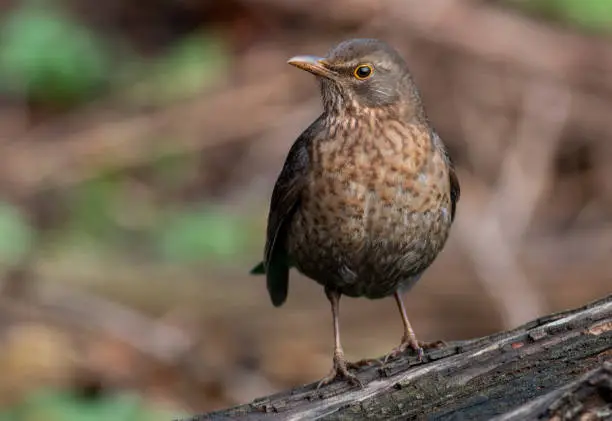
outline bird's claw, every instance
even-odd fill
[[[354,369],[368,365],[369,360],[362,360],[355,363],[347,362],[342,354],[335,354],[333,360],[333,366],[329,374],[320,381],[316,387],[315,392],[318,392],[321,387],[332,382],[337,378],[343,378],[351,384],[355,386],[363,387],[362,382],[353,374],[349,371],[349,367]]]
[[[412,348],[416,352],[417,356],[417,361],[422,362],[424,355],[424,349],[428,349],[439,348],[446,346],[445,342],[440,340],[432,342],[424,342],[420,341],[412,340],[408,338],[403,338],[401,344],[385,356],[383,360],[383,367],[388,361],[388,360],[396,357],[405,352],[407,348]]]
[[[406,351],[406,349],[411,348],[416,352],[418,361],[421,362],[423,358],[424,354],[424,349],[417,344],[419,343],[402,342],[399,346],[395,348],[384,357],[382,366],[385,366],[389,360],[397,357]]]

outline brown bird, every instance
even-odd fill
[[[348,370],[356,365],[345,360],[339,332],[339,302],[341,295],[378,299],[393,295],[401,314],[404,330],[401,344],[387,356],[395,356],[411,347],[422,357],[424,344],[417,340],[406,313],[401,294],[411,288],[439,254],[447,240],[460,194],[459,183],[445,146],[429,123],[416,86],[402,57],[386,43],[372,39],[354,39],[340,43],[324,57],[300,56],[291,58],[288,63],[315,75],[320,83],[324,111],[299,137],[292,146],[273,190],[268,218],[267,237],[263,261],[250,272],[266,275],[268,292],[275,307],[282,305],[287,298],[289,271],[291,266],[323,286],[331,303],[335,344],[332,372],[320,382],[318,388],[340,376],[357,385],[361,382]]]

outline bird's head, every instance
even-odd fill
[[[373,39],[352,39],[341,43],[331,49],[325,57],[303,55],[291,58],[287,63],[316,75],[320,82],[325,112],[335,113],[354,112],[360,113],[382,108],[402,108],[400,112],[412,114],[408,117],[421,117],[423,113],[419,94],[404,60],[394,49],[384,42]]]

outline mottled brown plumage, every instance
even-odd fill
[[[315,74],[321,85],[324,113],[293,143],[273,191],[270,208],[264,260],[253,272],[266,274],[269,292],[274,306],[280,306],[287,298],[289,269],[293,267],[323,286],[332,305],[335,343],[333,371],[320,385],[341,376],[358,383],[356,377],[348,371],[339,338],[338,319],[339,297],[343,295],[376,299],[394,295],[404,323],[404,335],[400,346],[389,355],[395,355],[410,346],[422,355],[422,350],[408,321],[400,294],[410,288],[430,265],[445,245],[454,217],[460,189],[453,167],[442,141],[429,125],[418,91],[402,58],[389,45],[377,40],[358,39],[343,42],[330,51],[325,58],[302,56],[291,59],[289,63]]]

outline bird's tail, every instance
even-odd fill
[[[249,273],[253,275],[264,275],[265,273],[265,268],[263,262],[263,261],[261,262],[253,268],[251,270]]]

